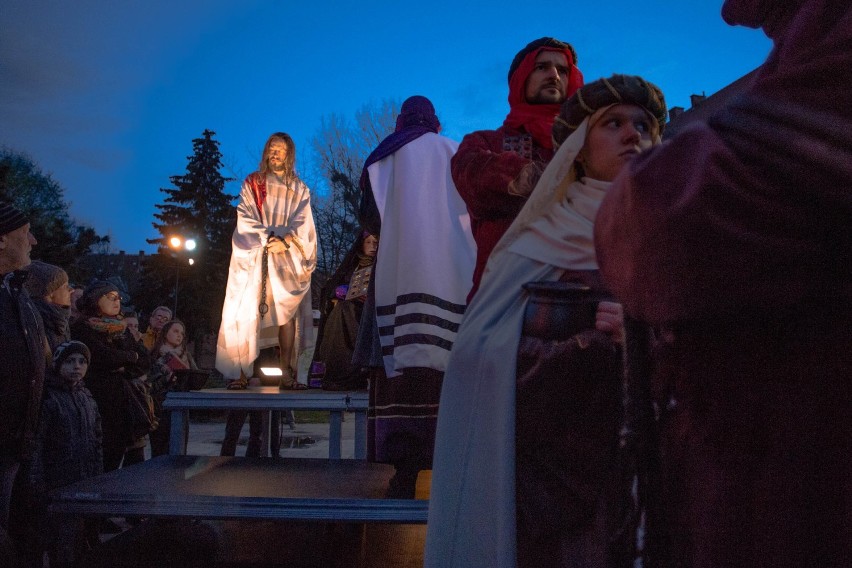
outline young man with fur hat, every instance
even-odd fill
[[[71,294],[71,290],[67,273],[60,267],[35,260],[27,267],[28,277],[25,287],[43,320],[50,347],[54,349],[59,343],[70,340],[70,329],[69,325]]]
[[[501,127],[496,130],[477,131],[465,136],[452,160],[451,167],[453,180],[471,215],[471,227],[477,247],[477,259],[468,300],[472,298],[478,288],[486,262],[496,244],[521,209],[541,173],[553,155],[551,129],[561,103],[573,94],[583,83],[583,75],[577,67],[576,53],[570,44],[548,37],[543,37],[527,44],[514,58],[508,73],[510,111]]]
[[[654,349],[652,387],[660,402],[661,516],[667,539],[658,566],[731,567],[777,566],[852,567],[852,308],[852,13],[849,0],[726,0],[721,13],[727,23],[763,29],[775,46],[746,88],[707,121],[692,125],[626,167],[601,205],[594,235],[603,279],[632,316],[663,330]]]
[[[30,231],[29,221],[24,213],[9,203],[0,202],[0,565],[15,553],[8,536],[11,495],[21,464],[28,461],[32,450],[40,405],[45,374],[50,353],[41,318],[24,288],[27,275],[24,269],[30,262],[30,251],[37,241]]]
[[[52,369],[47,375],[33,458],[28,470],[30,483],[42,507],[46,504],[48,493],[52,490],[86,478],[98,475],[103,472],[101,418],[94,398],[85,386],[84,380],[91,358],[90,350],[83,342],[67,341],[58,345],[54,351]],[[40,524],[42,545],[37,553],[47,549],[51,566],[71,566],[84,549],[82,539],[82,523],[73,519],[50,517],[45,509],[41,508],[39,513],[44,521]]]
[[[599,284],[592,235],[596,212],[617,173],[637,155],[659,142],[667,113],[661,90],[637,76],[616,75],[584,85],[564,104],[553,130],[557,150],[520,213],[492,252],[479,289],[467,309],[451,354],[441,394],[429,512],[425,566],[430,567],[499,568],[553,566],[614,566],[612,538],[605,516],[609,484],[615,471],[621,414],[621,320],[619,304],[601,300],[582,323],[566,334],[560,325],[553,335],[537,334],[525,317],[531,295],[524,285],[579,284],[602,298],[606,293]]]

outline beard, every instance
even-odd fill
[[[286,166],[284,162],[268,162],[269,170],[275,174],[280,176],[284,174],[286,170]]]
[[[527,104],[561,104],[566,98],[563,91],[558,86],[552,85],[545,85],[538,90],[533,97],[526,99]],[[558,95],[552,92],[553,87],[557,89]]]

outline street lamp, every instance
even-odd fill
[[[178,252],[182,250],[189,251],[195,250],[197,245],[195,240],[191,238],[184,239],[181,235],[175,235],[168,239],[169,246],[173,249]],[[177,316],[179,277],[180,261],[176,265],[176,271],[174,295],[174,306],[173,317]],[[194,258],[188,258],[188,265],[192,266],[194,263]]]

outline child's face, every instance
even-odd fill
[[[59,369],[60,376],[67,382],[71,384],[77,383],[83,379],[88,369],[88,363],[83,355],[78,353],[74,353],[65,358]]]
[[[182,325],[176,323],[170,327],[166,335],[165,340],[166,343],[173,347],[178,347],[182,345],[184,338],[185,333],[184,329]]]

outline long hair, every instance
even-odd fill
[[[160,356],[160,349],[166,342],[166,337],[170,329],[175,325],[181,325],[184,330],[183,340],[180,346],[184,353],[186,352],[187,342],[187,329],[185,324],[181,320],[173,319],[163,325],[152,346],[151,351],[152,356],[156,358]]]
[[[285,143],[287,147],[287,155],[285,158],[285,179],[289,181],[295,178],[295,167],[296,149],[294,141],[287,133],[281,132],[276,132],[271,135],[266,142],[263,151],[258,170],[264,176],[269,172],[269,168],[267,160],[270,146],[272,142],[277,140]]]

